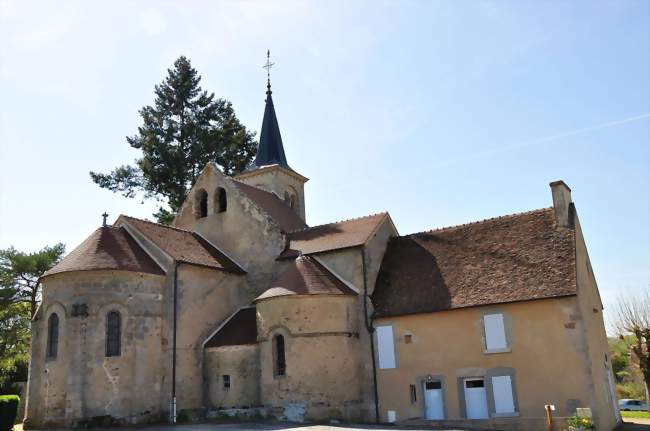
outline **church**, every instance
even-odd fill
[[[550,183],[552,207],[401,236],[388,213],[372,214],[317,226],[307,225],[305,198],[306,177],[287,162],[269,83],[256,159],[247,170],[231,177],[223,174],[215,163],[206,165],[170,227],[121,214],[110,226],[106,221],[44,276],[42,302],[34,318],[25,428],[86,426],[94,423],[131,424],[243,415],[297,422],[330,420],[546,431],[549,411],[558,425],[578,411],[591,415],[599,430],[612,430],[620,420],[615,402],[612,372],[603,321],[603,308],[570,189],[562,180]]]

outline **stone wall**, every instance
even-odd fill
[[[245,409],[260,406],[260,368],[259,347],[256,343],[251,345],[227,346],[204,349],[204,383],[206,390],[206,407],[210,409]],[[224,387],[224,374],[230,377],[230,387]]]
[[[136,423],[160,419],[161,384],[165,376],[160,367],[162,356],[162,302],[166,277],[122,271],[88,271],[56,274],[43,279],[43,301],[32,326],[33,339],[28,388],[28,400],[25,426],[72,426],[94,417],[109,416],[122,423]],[[118,311],[121,316],[121,356],[106,357],[106,316],[109,311]],[[58,353],[56,358],[46,358],[47,322],[51,313],[57,313],[59,320]]]
[[[332,419],[360,420],[361,391],[357,375],[359,356],[358,326],[354,307],[356,298],[351,296],[331,296],[325,295],[278,297],[257,301],[258,319],[258,338],[260,342],[261,382],[261,403],[279,419],[294,421]],[[285,341],[286,375],[275,375],[274,337],[280,333]]]

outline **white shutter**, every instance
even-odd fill
[[[512,388],[512,384],[511,377],[506,375],[507,376],[498,376],[492,377],[492,384],[495,408],[495,413],[499,414],[508,413],[514,413],[515,411]]]
[[[486,345],[486,350],[491,351],[489,350],[507,349],[507,344],[504,326],[503,315],[501,314],[490,314],[484,316],[484,322]]]
[[[378,326],[376,329],[379,368],[384,369],[395,368],[395,352],[394,345],[393,326]]]

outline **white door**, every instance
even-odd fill
[[[440,420],[444,419],[443,396],[441,382],[437,381],[433,381],[429,382],[425,382],[424,385],[425,419],[434,420]]]
[[[486,391],[484,379],[479,378],[464,379],[464,386],[467,417],[469,419],[484,419],[489,417],[488,412]]]

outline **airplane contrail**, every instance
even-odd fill
[[[549,136],[515,144],[508,145],[501,147],[487,150],[474,153],[470,158],[476,158],[488,155],[505,152],[511,150],[532,146],[548,142],[567,137],[573,136],[592,131],[613,127],[632,122],[648,118],[650,118],[650,113],[646,113],[623,119],[603,123],[573,130],[562,132]],[[453,161],[441,164],[444,166],[453,163]]]

